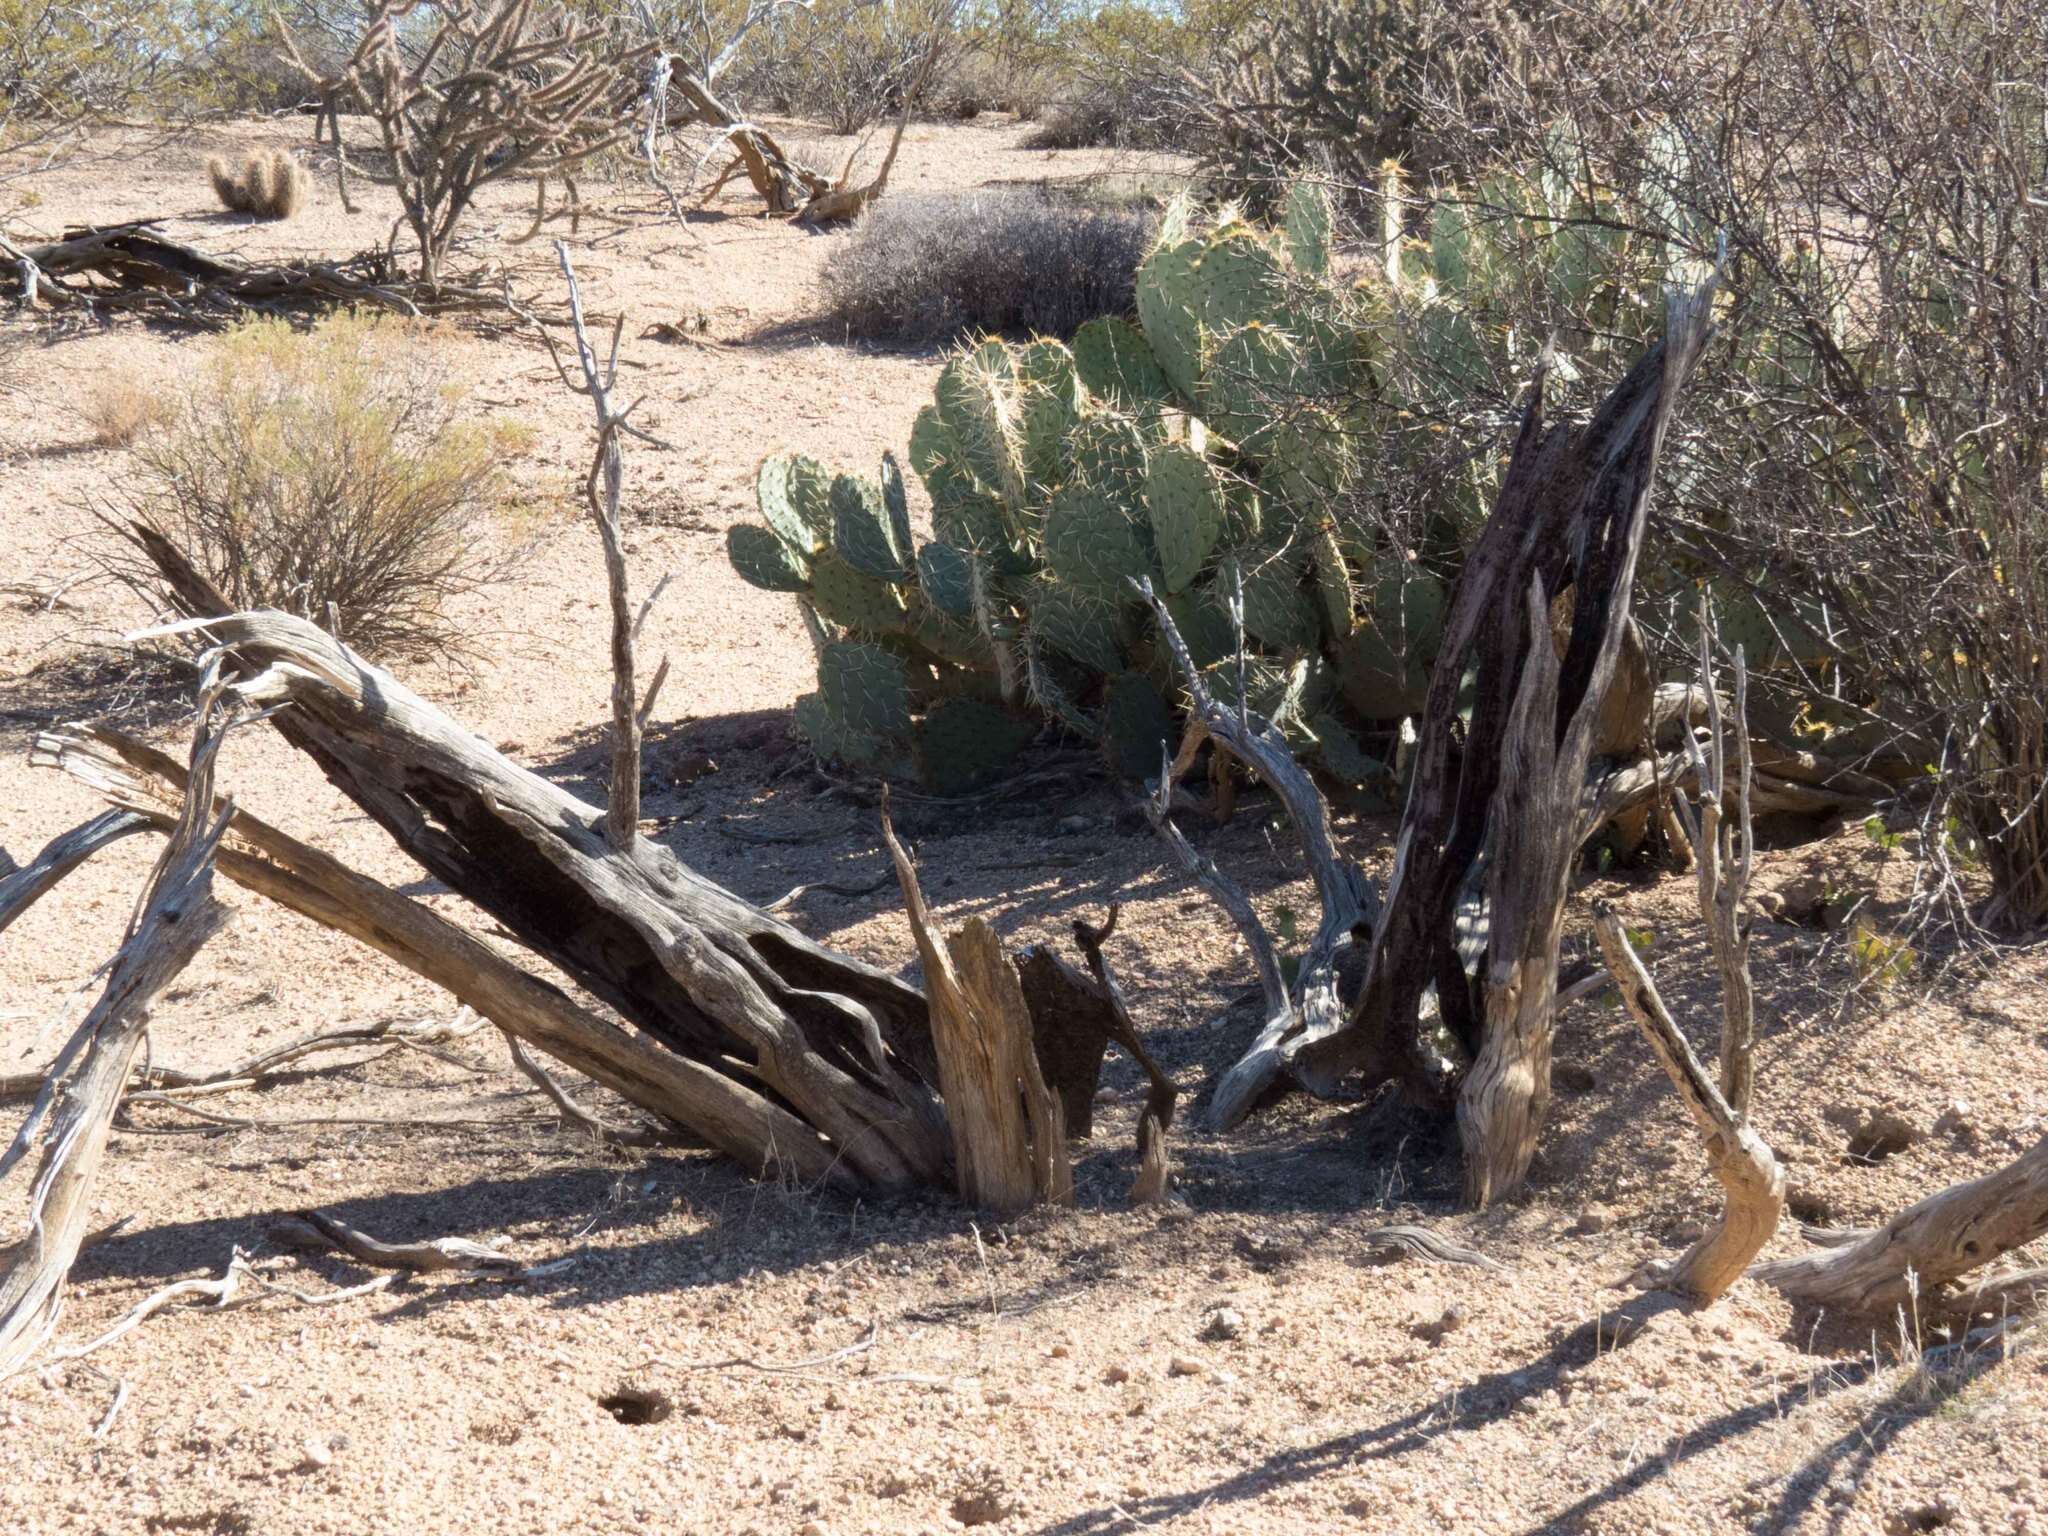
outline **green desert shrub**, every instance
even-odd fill
[[[127,494],[131,513],[180,548],[238,608],[279,608],[339,628],[342,639],[367,654],[459,651],[459,631],[447,605],[501,573],[485,535],[500,489],[487,433],[457,418],[459,398],[416,325],[345,314],[303,334],[280,320],[254,320],[220,339],[189,380],[168,419],[144,432],[135,445],[136,472]]]

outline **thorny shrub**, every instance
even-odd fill
[[[1007,190],[964,194],[898,195],[878,203],[829,258],[822,275],[828,311],[856,336],[924,344],[974,332],[1067,336],[1097,316],[1126,313],[1133,305],[1134,272],[1149,243],[1153,220],[1144,211],[1089,209],[1032,191]]]

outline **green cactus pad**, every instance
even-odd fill
[[[1287,334],[1260,323],[1230,331],[1213,349],[1201,378],[1200,402],[1206,422],[1253,459],[1265,459],[1289,415],[1288,406],[1313,387],[1300,349]]]
[[[794,551],[808,555],[824,548],[831,538],[832,524],[829,496],[829,475],[821,464],[805,455],[774,455],[762,462],[757,475],[757,501],[768,526]]]
[[[907,552],[913,548],[913,538],[910,525],[907,491],[901,470],[892,452],[884,450],[879,479],[883,506],[892,542],[896,548]]]
[[[1027,498],[1026,476],[1023,460],[1021,406],[1015,361],[1002,341],[989,341],[954,358],[942,372],[935,392],[939,416],[958,444],[962,463],[982,485],[1002,500],[1010,516],[1014,540]]]
[[[1441,641],[1447,599],[1440,583],[1405,560],[1385,560],[1379,573],[1368,577],[1364,619],[1342,642],[1338,655],[1338,673],[1345,697],[1359,714],[1369,719],[1387,720],[1418,713],[1425,705],[1431,668]]]
[[[768,528],[750,524],[736,524],[727,530],[728,557],[739,575],[753,586],[769,591],[806,592],[810,583],[810,563]]]
[[[1277,255],[1261,236],[1248,228],[1240,227],[1216,234],[1203,251],[1194,267],[1196,315],[1205,334],[1218,337],[1255,323],[1271,328],[1285,327],[1291,317],[1286,276]]]
[[[1322,633],[1322,616],[1315,602],[1302,585],[1302,567],[1294,555],[1267,552],[1243,557],[1244,622],[1247,633],[1268,650],[1285,653],[1307,651],[1319,645]]]
[[[1224,493],[1220,477],[1198,452],[1183,444],[1169,444],[1153,452],[1148,467],[1146,490],[1147,511],[1168,594],[1185,590],[1203,569],[1220,536],[1224,521]]]
[[[1103,736],[1111,764],[1118,772],[1141,781],[1156,778],[1161,771],[1162,751],[1170,755],[1179,733],[1173,712],[1153,681],[1138,672],[1122,672],[1110,678],[1104,693]]]
[[[1144,526],[1133,515],[1139,510],[1133,503],[1113,498],[1089,482],[1077,479],[1057,492],[1048,511],[1043,532],[1043,552],[1048,567],[1059,580],[1088,595],[1113,602],[1129,599],[1135,579],[1149,576],[1157,583],[1160,579]]]
[[[1112,596],[1105,596],[1066,581],[1040,578],[1026,590],[1025,603],[1032,640],[1036,645],[1047,647],[1100,673],[1113,673],[1125,666],[1126,606]]]
[[[880,739],[852,727],[833,713],[819,692],[801,695],[795,702],[792,720],[796,730],[818,758],[827,761],[872,768],[880,766],[888,756],[888,749]]]
[[[1307,276],[1322,277],[1327,273],[1331,255],[1334,212],[1328,192],[1322,185],[1303,178],[1291,183],[1285,196],[1284,229],[1290,257],[1296,269]]]
[[[943,613],[920,596],[911,603],[904,631],[924,652],[960,667],[994,669],[994,654],[988,640],[971,621]]]
[[[1073,356],[1061,342],[1040,339],[1024,347],[1016,358],[1022,405],[1021,428],[1024,466],[1030,500],[1034,506],[1041,506],[1048,493],[1066,480],[1069,469],[1069,438],[1080,419],[1084,396]]]
[[[1163,374],[1181,399],[1193,401],[1201,371],[1201,328],[1195,270],[1204,247],[1198,239],[1158,243],[1137,270],[1136,299],[1142,334]]]
[[[1305,723],[1309,733],[1313,736],[1322,767],[1337,781],[1353,787],[1376,787],[1386,784],[1392,778],[1388,766],[1365,752],[1347,726],[1335,714],[1324,712],[1309,716]]]
[[[863,478],[840,473],[831,482],[830,499],[833,515],[833,549],[855,571],[887,582],[899,583],[908,579],[911,569],[907,519],[906,515],[900,544],[880,486]]]
[[[936,704],[916,726],[916,754],[921,780],[938,795],[968,794],[1001,776],[1037,732],[1034,725],[989,702],[972,698],[948,698]]]
[[[902,660],[879,645],[841,640],[824,646],[819,657],[819,693],[830,716],[853,733],[886,741],[908,739],[911,727],[911,697],[908,673]]]
[[[856,632],[878,635],[900,630],[906,620],[907,608],[904,592],[899,587],[856,570],[829,550],[812,561],[811,596],[820,614],[831,622]]]
[[[961,456],[957,439],[942,418],[936,405],[928,405],[920,409],[914,421],[909,443],[908,459],[914,471],[927,482],[941,466],[957,464]]]
[[[917,582],[926,598],[935,609],[950,615],[969,618],[972,614],[970,558],[963,551],[948,544],[932,542],[921,546],[917,558]]]
[[[1071,350],[1080,380],[1089,394],[1131,415],[1139,417],[1173,404],[1173,388],[1143,334],[1125,320],[1112,317],[1093,320],[1076,331]]]
[[[1323,608],[1325,623],[1330,633],[1340,636],[1347,635],[1352,626],[1354,592],[1348,568],[1333,526],[1326,525],[1316,530],[1310,541],[1313,569],[1317,594]]]
[[[1214,592],[1197,588],[1165,598],[1167,609],[1196,666],[1205,667],[1235,653],[1236,637],[1225,609]]]

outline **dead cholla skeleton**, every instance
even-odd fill
[[[347,61],[331,76],[314,69],[283,29],[287,55],[316,87],[331,113],[341,101],[357,104],[376,121],[389,166],[373,178],[394,184],[420,252],[421,278],[437,284],[456,228],[482,186],[505,178],[566,175],[594,156],[634,138],[655,46],[616,47],[559,6],[539,0],[375,0],[366,29]],[[348,203],[346,153],[337,158],[342,197]],[[423,42],[415,40],[426,23],[412,19],[423,12],[435,19]]]

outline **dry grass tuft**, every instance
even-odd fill
[[[892,195],[867,214],[828,260],[821,279],[828,309],[854,336],[924,344],[976,333],[1042,334],[1064,338],[1095,317],[1127,313],[1134,304],[1134,273],[1150,241],[1154,220],[1142,210],[1089,208],[1032,191]]]
[[[309,189],[309,175],[297,161],[281,150],[247,156],[238,172],[220,158],[209,158],[207,169],[217,196],[227,210],[273,220],[289,219],[303,206]]]
[[[153,387],[124,374],[98,379],[79,406],[96,446],[109,449],[125,448],[135,443],[147,430],[167,420],[172,413],[172,401]]]

